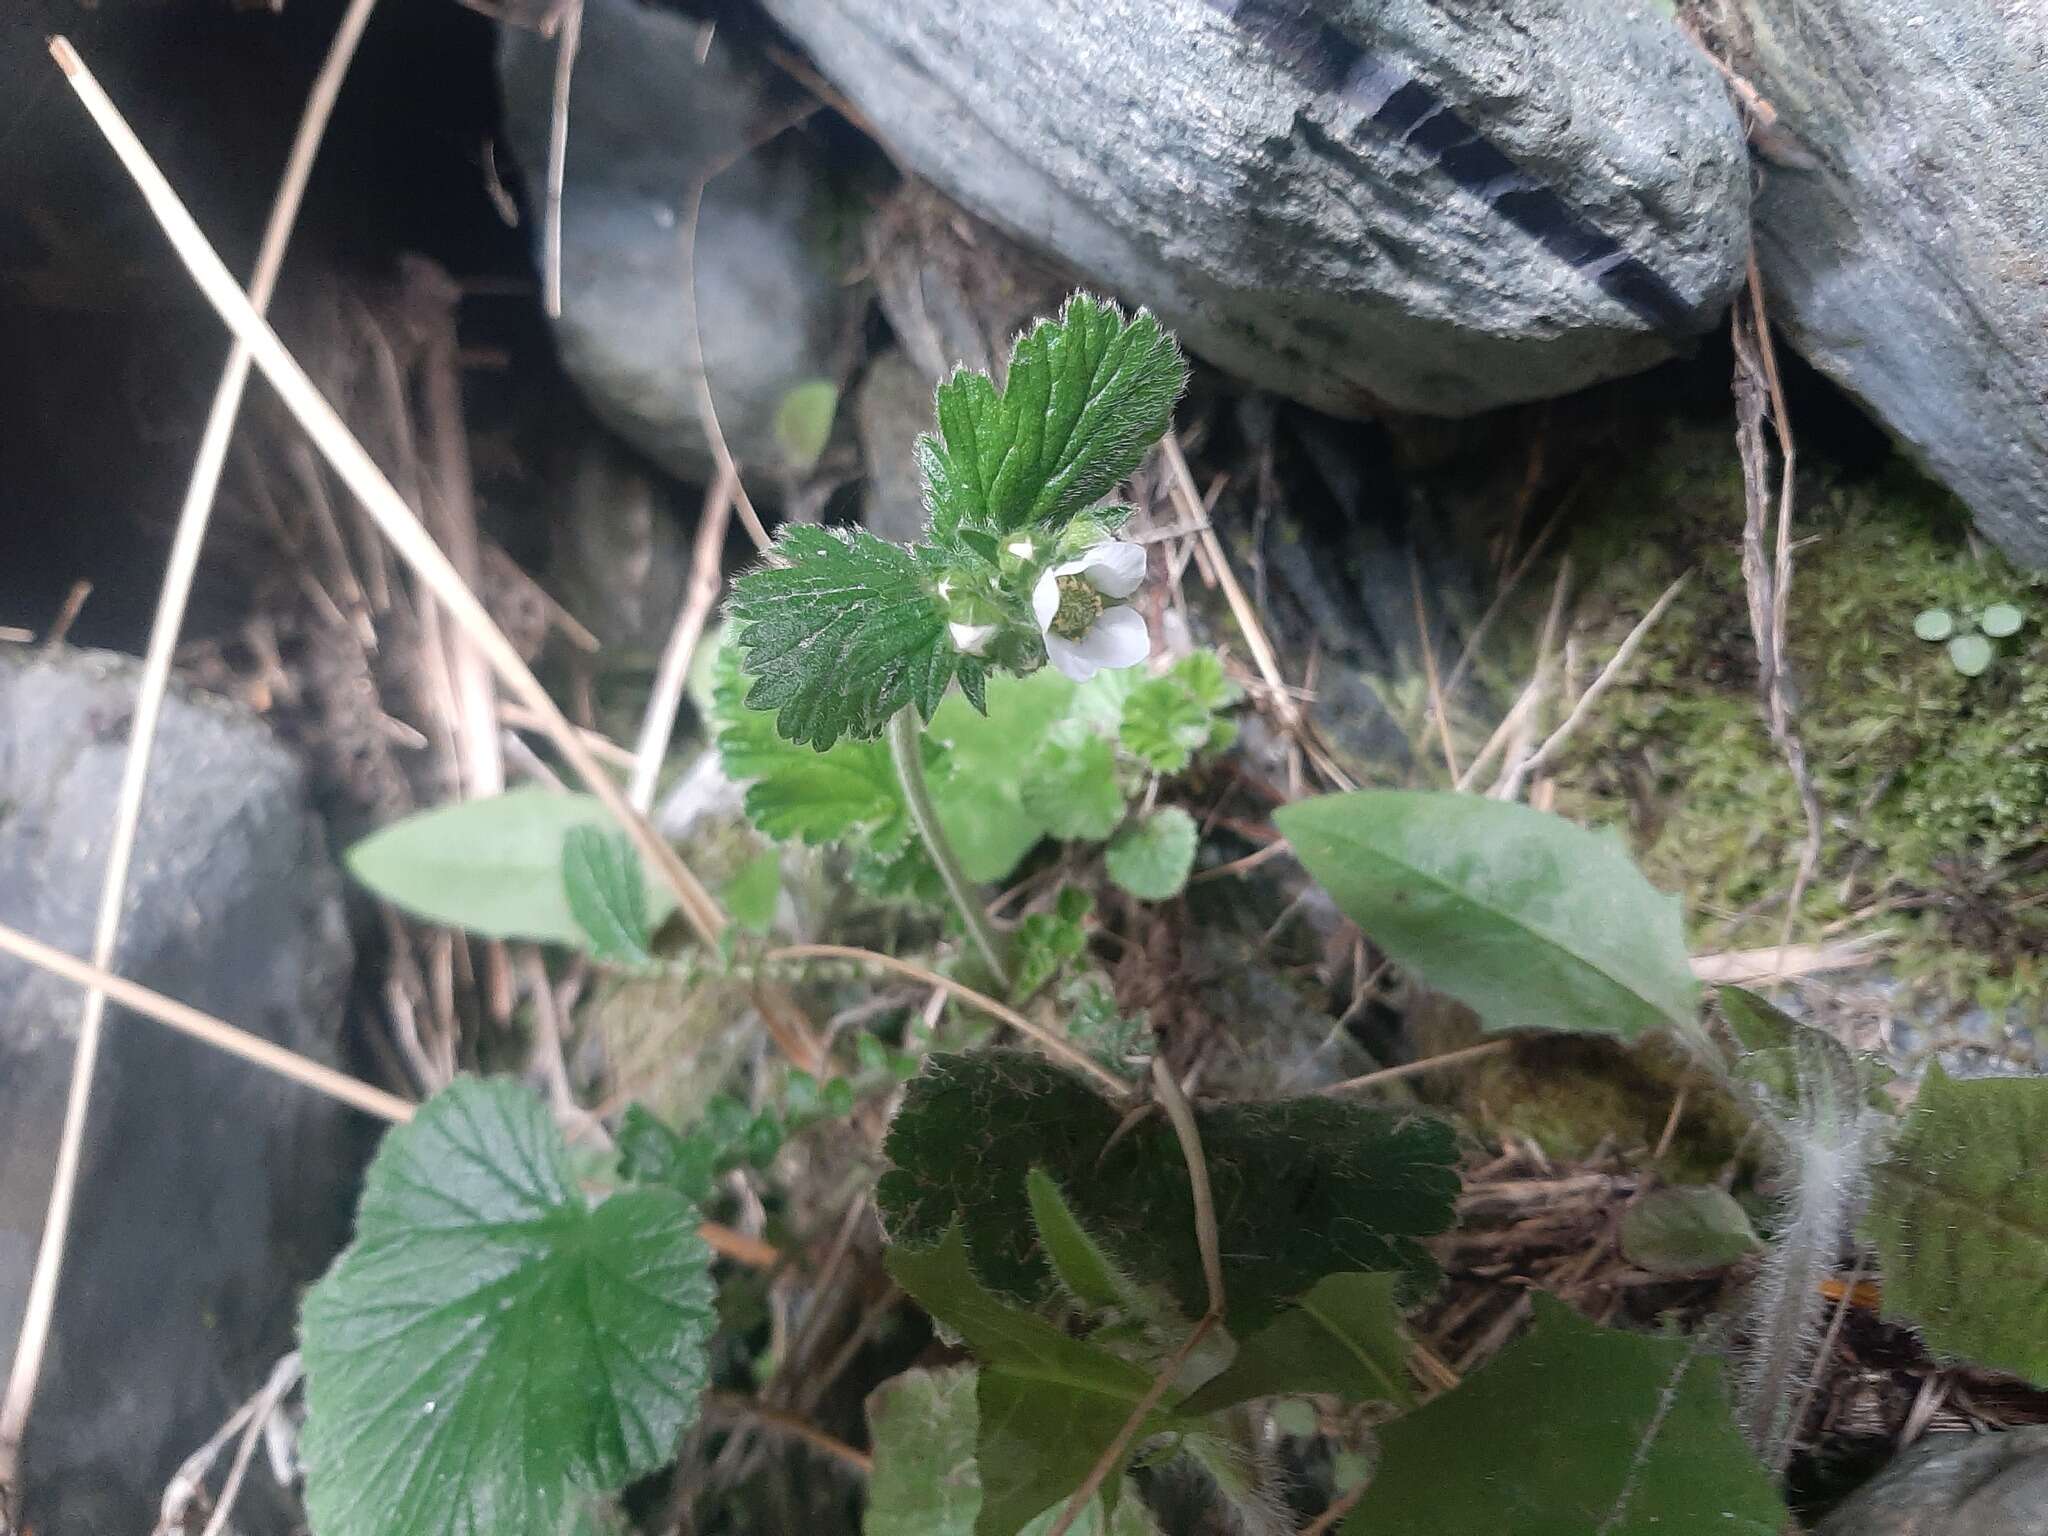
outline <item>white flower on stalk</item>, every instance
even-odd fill
[[[1033,592],[1033,610],[1044,637],[1049,660],[1066,676],[1081,683],[1102,669],[1121,669],[1144,661],[1151,649],[1146,623],[1137,610],[1120,602],[1136,592],[1146,574],[1147,554],[1143,546],[1111,539],[1051,569],[1040,578]]]

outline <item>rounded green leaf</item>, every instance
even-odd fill
[[[839,401],[839,389],[830,379],[814,378],[797,383],[783,395],[774,417],[773,430],[787,467],[800,473],[813,468],[829,441]]]
[[[2020,609],[2010,603],[1997,603],[1987,607],[1980,616],[1979,627],[1984,634],[1996,638],[2004,638],[2016,633],[2023,625],[2023,615]]]
[[[1198,828],[1190,815],[1180,807],[1166,807],[1123,829],[1109,844],[1106,854],[1106,869],[1112,881],[1140,900],[1163,901],[1177,895],[1187,882],[1199,840]]]
[[[1724,1190],[1712,1185],[1658,1189],[1640,1199],[1624,1211],[1619,1233],[1620,1249],[1630,1262],[1654,1274],[1688,1276],[1724,1268],[1760,1250],[1761,1245],[1743,1208]]]
[[[1913,627],[1915,635],[1926,642],[1938,642],[1948,639],[1955,631],[1955,620],[1948,610],[1939,607],[1923,610],[1914,618]]]
[[[368,1172],[354,1242],[308,1296],[301,1321],[309,1414],[304,1434],[308,1512],[315,1536],[558,1536],[583,1500],[615,1491],[664,1464],[695,1413],[706,1376],[705,1347],[715,1324],[708,1255],[689,1204],[671,1189],[632,1188],[591,1208],[577,1187],[566,1148],[540,1101],[517,1083],[461,1080],[422,1106],[414,1121],[391,1132]]]
[[[1956,670],[1966,677],[1976,677],[1986,671],[1994,658],[1994,651],[1989,641],[1979,634],[1958,635],[1949,641],[1947,647],[1949,657]]]

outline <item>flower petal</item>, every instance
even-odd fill
[[[948,626],[950,637],[954,648],[964,654],[979,655],[983,653],[989,640],[996,634],[998,626],[991,624],[976,624],[953,621]]]
[[[1086,555],[1086,577],[1097,590],[1107,597],[1120,599],[1132,595],[1143,582],[1147,569],[1147,552],[1144,546],[1124,541],[1110,540],[1094,547]]]
[[[1098,670],[1097,664],[1085,656],[1075,644],[1049,632],[1044,636],[1048,658],[1056,669],[1075,682],[1087,682]]]
[[[1105,610],[1075,647],[1076,652],[1097,668],[1122,669],[1144,661],[1150,653],[1151,647],[1149,632],[1143,616],[1128,606],[1114,606]]]
[[[1058,576],[1065,573],[1065,567],[1059,567],[1042,575],[1033,590],[1032,599],[1033,611],[1041,630],[1046,630],[1057,614],[1059,605]]]

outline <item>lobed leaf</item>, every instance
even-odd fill
[[[566,1148],[542,1104],[517,1083],[458,1080],[387,1137],[367,1175],[354,1241],[307,1297],[301,1326],[309,1412],[302,1443],[307,1466],[307,1508],[315,1536],[557,1536],[586,1499],[614,1491],[665,1463],[694,1414],[706,1378],[705,1347],[715,1325],[708,1259],[691,1206],[670,1189],[627,1189],[591,1209],[577,1189]]]
[[[1163,901],[1177,895],[1185,887],[1197,851],[1199,831],[1189,812],[1177,806],[1166,806],[1122,828],[1105,851],[1105,867],[1110,879],[1126,892],[1142,900]]]
[[[1698,989],[1685,947],[1678,904],[1648,884],[1613,833],[1594,833],[1525,806],[1449,792],[1359,791],[1296,802],[1275,812],[1275,822],[1309,872],[1377,945],[1430,986],[1472,1007],[1488,1030],[1527,1028],[1612,1034],[1627,1040],[1658,1026],[1695,1033]]]

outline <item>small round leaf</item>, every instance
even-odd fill
[[[1949,640],[1947,648],[1950,659],[1958,672],[1968,677],[1976,677],[1987,670],[1994,657],[1993,646],[1980,634],[1963,634]]]
[[[1924,641],[1939,642],[1947,639],[1955,632],[1955,620],[1948,610],[1941,608],[1931,608],[1918,613],[1913,622],[1914,633]]]
[[[1983,612],[1979,621],[1979,627],[1984,634],[1996,638],[2007,637],[2017,632],[2023,624],[2023,615],[2020,609],[2009,603],[1999,603],[1988,606]]]

